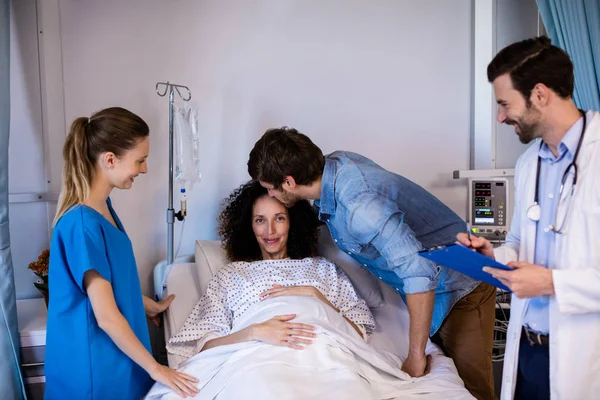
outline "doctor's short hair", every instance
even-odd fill
[[[574,69],[573,64],[567,53],[558,47],[553,45],[548,37],[542,36],[514,43],[501,50],[488,65],[487,74],[489,82],[493,83],[498,77],[508,73],[511,79],[514,88],[522,94],[529,105],[532,89],[539,83],[543,84],[553,91],[563,99],[571,98],[574,90]]]
[[[249,156],[248,171],[252,179],[272,184],[276,189],[280,189],[286,176],[292,176],[298,185],[308,185],[321,177],[324,169],[325,159],[321,149],[312,142],[310,138],[293,128],[282,127],[267,130],[256,143]]]
[[[223,247],[230,261],[257,261],[262,259],[262,254],[252,227],[252,221],[253,207],[257,199],[268,195],[267,190],[261,186],[259,182],[252,180],[242,185],[233,191],[228,198],[224,200],[221,213],[218,218],[219,226],[218,232],[221,237]],[[288,235],[287,248],[288,256],[293,259],[302,259],[308,257],[313,257],[317,255],[319,236],[319,221],[309,202],[305,200],[301,200],[288,209],[290,226]]]

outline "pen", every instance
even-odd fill
[[[471,236],[472,228],[471,230],[471,225],[468,221],[466,224],[467,228],[467,233],[469,241],[470,243],[472,238]]]

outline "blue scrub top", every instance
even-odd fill
[[[50,299],[48,313],[45,367],[46,383],[45,399],[92,399],[96,400],[115,399],[140,399],[147,393],[153,382],[149,375],[118,348],[108,335],[99,327],[83,284],[84,273],[89,270],[95,270],[112,285],[117,306],[142,344],[151,353],[148,327],[143,304],[139,278],[131,243],[108,198],[107,203],[118,228],[93,209],[84,205],[75,206],[62,216],[55,226],[50,247],[49,278]]]

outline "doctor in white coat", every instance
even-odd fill
[[[513,271],[484,268],[510,288],[513,293],[504,364],[501,400],[518,399],[586,400],[600,398],[600,113],[578,110],[572,100],[573,84],[573,66],[567,54],[551,44],[549,38],[535,38],[513,44],[498,53],[488,67],[488,79],[493,84],[498,107],[498,121],[513,126],[522,143],[533,143],[518,160],[515,173],[515,208],[511,227],[505,245],[494,250],[486,239],[459,234],[458,241],[512,267]]]

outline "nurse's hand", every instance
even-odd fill
[[[157,363],[155,367],[149,372],[152,379],[165,385],[174,390],[181,397],[193,397],[201,391],[193,384],[198,382],[198,379],[191,376]]]
[[[457,236],[457,243],[475,250],[480,253],[495,260],[492,244],[488,240],[484,238],[471,235],[471,241],[466,233],[459,233]]]
[[[148,316],[157,327],[160,325],[160,314],[166,310],[174,299],[175,295],[172,294],[167,298],[159,302],[157,302],[146,296],[143,296],[144,307],[146,315]]]

